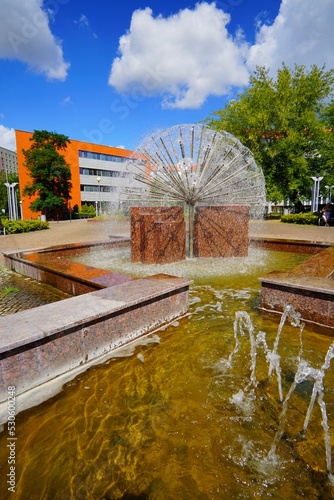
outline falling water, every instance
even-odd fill
[[[257,385],[256,374],[256,365],[257,349],[261,346],[264,350],[269,367],[268,372],[268,381],[274,372],[277,379],[280,400],[282,404],[282,408],[279,420],[279,425],[269,452],[267,456],[263,461],[268,470],[272,470],[272,466],[277,464],[276,448],[278,443],[285,431],[289,400],[298,385],[307,380],[314,382],[312,393],[303,428],[303,434],[305,434],[308,426],[315,402],[318,402],[321,413],[321,424],[324,430],[324,434],[327,471],[330,482],[334,485],[334,477],[331,473],[331,447],[326,406],[324,399],[324,385],[323,381],[326,371],[330,366],[331,361],[334,356],[334,342],[330,345],[323,364],[320,369],[312,367],[302,356],[303,352],[302,335],[304,324],[300,320],[300,314],[295,311],[292,306],[287,305],[282,316],[272,351],[268,347],[265,333],[260,331],[256,337],[253,325],[249,316],[246,312],[237,312],[234,327],[235,347],[225,363],[228,368],[232,366],[233,358],[239,350],[240,345],[239,336],[244,337],[247,328],[250,342],[251,371],[249,383],[245,388],[240,390],[230,398],[230,402],[238,406],[242,403],[247,392],[252,398],[254,389]],[[280,359],[278,352],[280,337],[284,326],[288,318],[292,326],[299,327],[300,331],[300,346],[297,370],[289,390],[284,399],[282,385]]]

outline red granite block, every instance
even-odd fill
[[[249,210],[249,206],[233,205],[223,205],[219,206],[209,206],[197,207],[194,224],[194,257],[243,257],[248,255],[248,232]]]
[[[185,259],[185,244],[186,240],[185,221],[153,221],[153,226],[152,231],[147,233],[144,262],[148,264],[155,263],[164,264],[179,261]]]
[[[185,259],[185,227],[183,207],[178,206],[176,207],[131,207],[131,250],[132,262],[142,262],[147,264],[158,263],[167,263]]]

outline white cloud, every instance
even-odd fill
[[[0,58],[4,59],[19,60],[27,64],[33,71],[45,75],[48,79],[64,81],[66,79],[69,66],[64,60],[61,42],[55,38],[50,29],[48,15],[42,8],[43,0],[1,0],[0,11]]]
[[[199,108],[209,95],[220,96],[229,92],[232,86],[241,86],[248,83],[249,73],[245,65],[248,49],[240,33],[233,38],[226,29],[231,16],[216,8],[215,4],[200,3],[193,10],[185,9],[176,14],[167,18],[160,16],[153,18],[152,9],[138,10],[133,13],[129,32],[120,38],[119,45],[120,57],[114,58],[108,83],[120,92],[132,92],[146,96],[163,95],[163,107],[180,108]]]
[[[254,20],[256,31],[256,43],[252,46],[246,43],[241,32],[232,37],[227,28],[230,16],[213,4],[204,3],[198,4],[193,10],[187,9],[167,18],[160,16],[154,18],[151,9],[138,10],[133,13],[129,30],[119,41],[119,57],[114,59],[108,81],[118,92],[149,96],[162,95],[162,106],[173,108],[199,108],[209,95],[227,95],[232,87],[241,87],[248,84],[250,72],[254,70],[256,65],[261,65],[271,69],[271,74],[276,75],[277,69],[281,67],[283,62],[292,69],[295,64],[309,66],[316,64],[321,67],[325,63],[328,68],[334,67],[334,0],[282,0],[279,12],[275,20],[269,25],[267,12],[261,11]]]
[[[16,145],[15,130],[12,128],[8,128],[3,125],[0,124],[0,146],[13,151],[16,151]]]
[[[272,25],[261,25],[257,33],[256,42],[250,49],[247,64],[250,69],[254,69],[256,65],[266,66],[271,69],[271,74],[276,74],[277,69],[282,66],[283,60],[288,67],[294,68],[294,64],[309,66],[315,64],[321,67],[325,62],[327,68],[334,67],[334,54],[333,50],[334,36],[333,26],[334,22],[334,0],[282,0],[279,13]]]

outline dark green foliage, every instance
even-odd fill
[[[2,219],[2,223],[6,230],[6,234],[23,233],[33,231],[41,230],[49,228],[49,222],[44,222],[40,220],[8,220]]]
[[[69,142],[69,138],[55,132],[41,131],[35,130],[31,139],[32,143],[30,149],[23,151],[26,160],[25,164],[29,171],[32,182],[26,185],[23,192],[26,195],[31,196],[35,195],[38,197],[30,204],[30,209],[35,212],[41,211],[49,217],[59,216],[67,209],[68,203],[71,198],[70,193],[72,187],[70,166],[66,162],[64,156],[59,153],[65,151]]]
[[[281,216],[281,222],[286,223],[302,224],[307,225],[316,225],[318,221],[319,215],[319,214],[311,212],[306,212],[308,213],[300,213],[284,215]]]
[[[334,69],[327,71],[314,65],[308,72],[304,66],[296,66],[292,71],[284,65],[278,72],[276,81],[269,76],[269,70],[259,66],[251,78],[249,87],[234,100],[227,104],[224,109],[215,112],[205,121],[216,130],[225,130],[233,134],[245,145],[251,149],[258,165],[262,167],[266,182],[267,198],[272,201],[290,200],[296,204],[300,198],[311,198],[312,176],[324,176],[321,186],[323,191],[325,185],[334,185],[334,106],[333,101]]]

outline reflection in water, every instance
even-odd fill
[[[314,384],[306,379],[289,396],[283,435],[275,444],[275,460],[267,460],[277,433],[281,428],[282,400],[286,399],[300,364],[300,330],[286,321],[275,351],[280,316],[260,313],[258,275],[273,269],[285,269],[303,260],[305,256],[256,251],[249,257],[255,261],[256,269],[246,263],[244,267],[235,259],[228,259],[228,263],[217,262],[218,273],[210,272],[207,279],[198,271],[190,295],[190,315],[155,335],[150,342],[143,342],[125,357],[114,357],[102,365],[95,366],[66,385],[57,397],[17,416],[16,498],[74,499],[129,498],[170,499],[190,499],[249,498],[255,496],[269,496],[280,498],[328,498],[332,491],[326,476],[326,450],[319,406],[315,405],[308,421],[307,432],[303,432]],[[306,325],[302,334],[302,359],[316,370],[321,370],[332,339],[325,334],[330,331]],[[324,399],[326,403],[329,427],[329,438],[333,439],[331,418],[334,402],[334,381],[330,366],[324,374]],[[0,471],[3,479],[8,472],[7,429],[0,436]],[[240,311],[249,316],[251,323],[242,322],[245,335],[238,334],[239,343],[237,350],[234,325]],[[259,343],[255,354],[247,331],[251,324],[255,332],[265,332],[266,351],[263,336],[253,333],[253,339]],[[7,498],[7,486],[2,479],[0,492],[1,498]],[[268,364],[269,351],[277,356]],[[224,272],[219,266],[227,266],[231,272]],[[272,376],[268,377],[268,366],[272,366]]]

